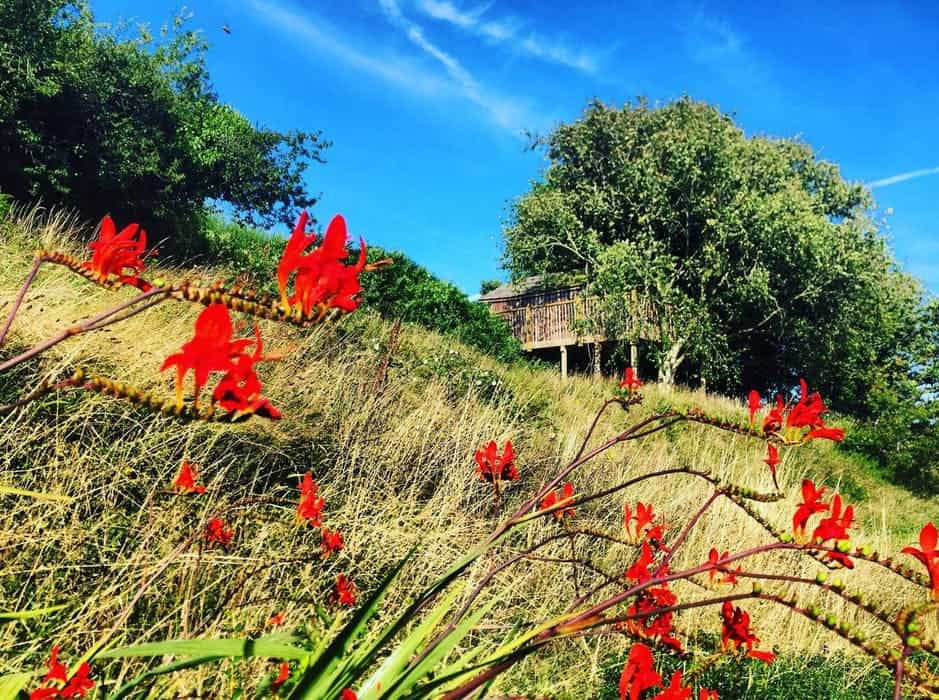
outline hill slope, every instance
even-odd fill
[[[577,377],[562,383],[554,371],[505,366],[442,337],[404,325],[383,386],[378,377],[388,355],[390,323],[358,311],[335,325],[301,330],[261,321],[266,350],[285,352],[284,360],[263,365],[264,392],[285,415],[279,423],[255,419],[240,425],[189,423],[151,414],[112,398],[69,391],[0,417],[0,485],[71,497],[71,503],[0,495],[0,611],[67,604],[65,611],[0,629],[0,672],[38,666],[53,641],[75,658],[110,628],[142,580],[160,571],[160,582],[137,605],[115,639],[123,643],[258,632],[273,613],[284,611],[288,627],[309,622],[338,572],[351,572],[361,589],[368,590],[388,567],[419,542],[418,563],[409,567],[391,607],[492,529],[492,495],[474,473],[473,452],[491,439],[514,442],[522,478],[507,489],[506,504],[513,504],[542,484],[577,451],[597,408],[611,392],[613,381]],[[78,336],[0,382],[3,403],[13,399],[45,373],[62,375],[78,365],[171,398],[172,376],[157,372],[164,358],[190,338],[198,307],[169,302],[101,332]],[[841,487],[860,508],[862,540],[880,551],[898,551],[926,519],[939,517],[939,506],[873,480],[827,443],[787,451],[779,476],[787,501],[760,506],[767,518],[786,529],[803,476]],[[593,492],[658,467],[691,465],[748,488],[769,489],[761,443],[701,426],[680,426],[612,451],[571,476],[578,493]],[[2,355],[27,347],[133,291],[106,291],[56,266],[43,267]],[[501,687],[575,698],[595,697],[606,657],[626,648],[622,637],[600,637],[526,661],[501,681]],[[522,619],[542,619],[569,601],[574,591],[569,566],[532,561],[501,576],[497,590],[503,599],[483,633],[500,634]],[[33,216],[3,225],[0,248],[0,296],[7,310],[38,246],[78,253],[67,221]],[[660,406],[694,406],[746,422],[745,408],[734,400],[649,385],[643,406],[607,414],[597,432],[608,436]],[[759,541],[760,534],[730,506],[718,506],[706,516],[680,561],[705,560],[711,546],[724,550]],[[708,496],[701,482],[674,475],[625,491],[625,500],[649,502],[670,522],[681,523]],[[757,627],[783,649],[841,648],[836,637],[779,608],[753,605]],[[345,551],[322,562],[317,534],[294,521],[297,481],[309,469],[323,489],[325,524],[344,533]],[[246,498],[255,499],[234,513],[235,542],[230,551],[192,549],[162,572],[165,559],[199,520]],[[208,491],[203,497],[179,498],[165,493],[182,459],[197,464]],[[623,497],[579,509],[578,524],[614,531],[621,526]],[[230,681],[195,672],[171,677],[165,692],[224,692]],[[681,615],[679,628],[718,630],[717,613],[711,609]],[[893,594],[858,567],[848,581],[886,600]],[[597,549],[593,559],[611,571],[622,571],[630,560],[620,551]],[[215,278],[219,271],[155,269],[150,276]],[[477,579],[491,562],[485,561],[469,574]],[[811,562],[796,565],[814,576]],[[255,665],[258,678],[271,667]],[[548,533],[551,522],[533,528]]]

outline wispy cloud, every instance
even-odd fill
[[[339,61],[353,68],[372,75],[394,85],[422,94],[437,94],[447,91],[448,83],[404,57],[389,53],[379,56],[373,51],[367,52],[354,48],[355,42],[322,19],[295,12],[275,2],[268,0],[251,0],[250,5],[263,19],[281,31],[298,37],[309,49]]]
[[[418,0],[418,7],[426,15],[436,20],[446,22],[496,43],[508,43],[513,48],[536,58],[570,67],[588,73],[593,73],[596,69],[596,59],[590,54],[582,50],[576,51],[572,50],[559,41],[546,39],[530,32],[523,36],[522,32],[523,22],[513,16],[496,19],[484,19],[483,17],[490,5],[483,5],[468,11],[462,9],[449,0]]]
[[[865,183],[870,189],[887,186],[914,179],[932,175],[939,175],[939,167],[910,171]]]
[[[400,28],[412,43],[443,66],[451,80],[463,96],[480,107],[501,126],[512,129],[518,129],[531,123],[526,111],[515,99],[496,96],[483,89],[469,71],[453,56],[429,40],[420,25],[404,16],[396,0],[379,0],[379,4],[387,18],[396,26]]]

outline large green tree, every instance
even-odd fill
[[[916,282],[898,270],[871,216],[871,195],[860,185],[844,181],[835,165],[817,159],[809,146],[798,141],[745,135],[731,118],[710,105],[685,98],[655,109],[643,102],[618,109],[593,102],[578,121],[561,125],[534,144],[545,149],[549,164],[542,180],[514,203],[511,219],[504,230],[506,266],[515,277],[586,270],[592,289],[605,300],[601,321],[612,336],[626,340],[637,331],[630,314],[634,297],[653,304],[660,340],[652,346],[661,380],[705,380],[709,386],[730,392],[749,385],[766,390],[791,386],[803,373],[840,407],[864,411],[864,391],[874,368],[894,355],[910,327],[922,294]]]
[[[155,41],[145,29],[133,35],[99,26],[82,0],[0,0],[0,190],[20,199],[74,207],[92,221],[108,212],[124,221],[135,220],[145,224],[157,238],[177,243],[194,229],[206,200],[226,202],[236,220],[257,224],[294,220],[299,208],[312,205],[316,200],[305,192],[302,177],[310,161],[320,160],[325,143],[318,132],[281,133],[255,126],[233,108],[222,103],[213,91],[205,61],[206,44],[197,32],[187,31],[180,18]]]

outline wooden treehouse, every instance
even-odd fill
[[[599,372],[602,347],[609,339],[602,333],[603,323],[599,298],[586,296],[584,284],[559,287],[544,287],[541,277],[530,277],[517,284],[505,284],[481,296],[480,301],[486,304],[492,313],[504,319],[526,352],[558,348],[560,355],[560,367],[562,378],[568,374],[568,350],[571,346],[578,347],[589,346],[594,372]],[[634,291],[630,300],[630,326],[626,334],[630,343],[631,362],[634,367],[638,361],[637,340],[659,340],[660,330],[656,308],[644,301]]]

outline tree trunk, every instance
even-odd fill
[[[658,382],[667,385],[673,385],[675,381],[675,376],[678,368],[684,359],[682,352],[685,343],[685,339],[679,339],[674,342],[662,358],[659,368],[658,377]]]

